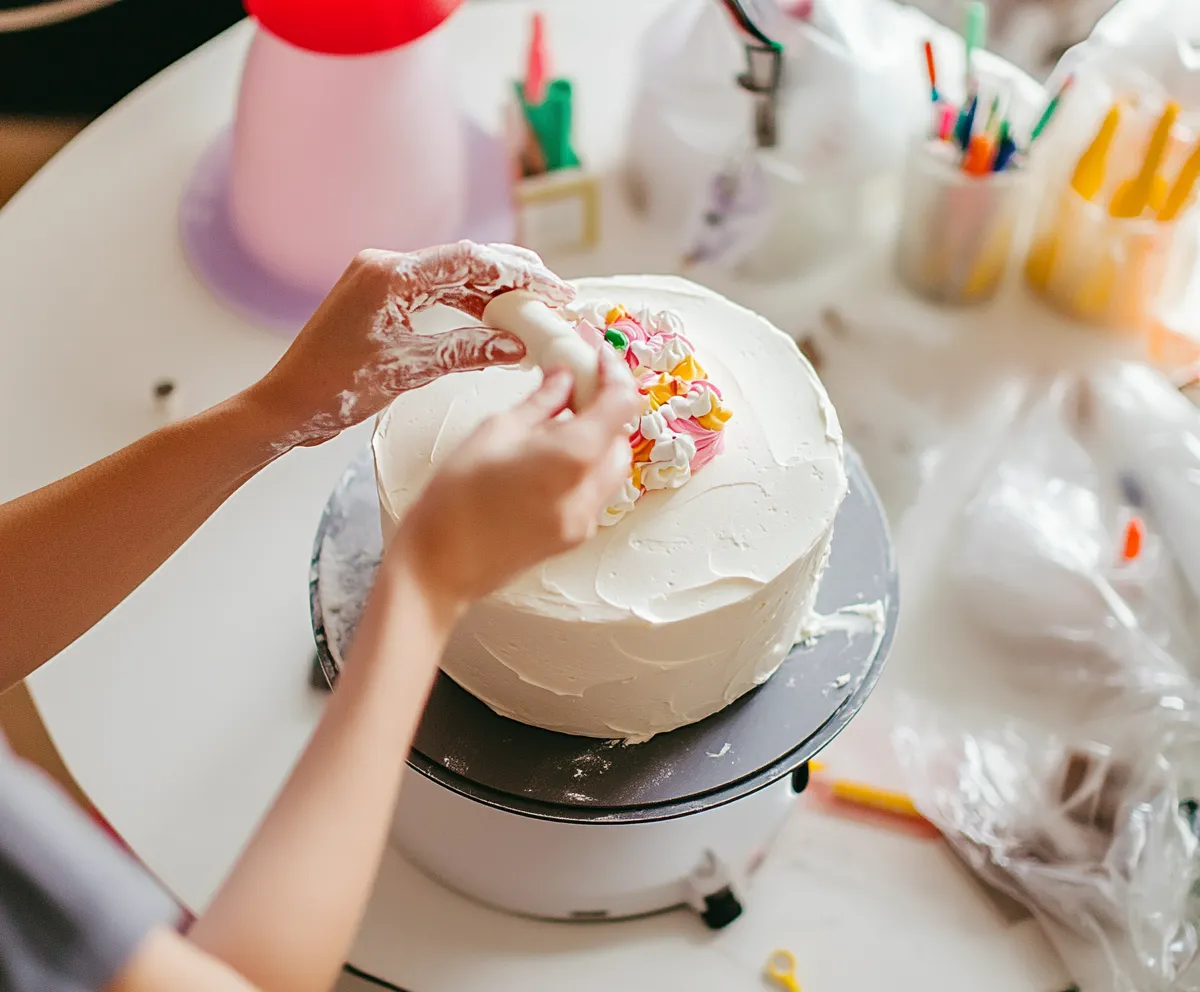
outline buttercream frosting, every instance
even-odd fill
[[[500,714],[547,729],[587,736],[639,740],[706,718],[771,676],[811,618],[818,582],[827,559],[834,518],[846,490],[840,426],[824,389],[793,341],[763,318],[698,285],[673,277],[627,276],[579,280],[572,316],[601,334],[613,329],[625,336],[634,375],[669,376],[670,342],[654,336],[682,336],[705,370],[699,381],[713,386],[666,396],[636,424],[640,434],[656,443],[667,424],[695,423],[721,406],[737,412],[722,425],[723,452],[695,471],[708,428],[678,429],[660,458],[646,462],[662,487],[638,491],[631,480],[607,511],[617,519],[582,546],[533,568],[470,609],[453,634],[442,663],[445,672]],[[510,408],[537,387],[536,371],[495,368],[441,379],[400,396],[380,418],[373,441],[385,538],[444,456],[485,416]],[[687,485],[672,486],[688,464]],[[632,319],[610,315],[618,303]]]

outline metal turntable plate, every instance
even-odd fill
[[[830,561],[820,587],[817,608],[821,614],[843,613],[847,621],[794,648],[772,678],[708,719],[635,745],[545,731],[499,716],[440,672],[416,735],[408,764],[442,785],[484,803],[541,818],[588,822],[622,822],[665,819],[722,804],[770,783],[812,757],[843,729],[874,687],[891,644],[898,612],[898,581],[891,543],[879,501],[857,455],[847,448],[848,493],[836,521]],[[380,558],[382,541],[373,465],[369,448],[352,463],[329,499],[315,541],[310,586],[312,614],[319,664],[331,683],[348,649]],[[883,628],[855,616],[853,606],[878,602],[882,608]]]

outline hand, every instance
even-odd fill
[[[316,444],[373,415],[399,393],[426,384],[445,373],[516,363],[524,356],[524,346],[516,338],[482,326],[464,327],[431,336],[413,333],[411,316],[438,303],[454,307],[478,320],[491,298],[511,289],[530,289],[554,305],[569,302],[575,292],[545,267],[536,253],[511,245],[480,245],[464,241],[404,254],[372,250],[360,252],[272,371],[254,389],[281,421],[284,447]]]
[[[567,407],[573,384],[571,374],[563,369],[548,374],[537,391],[515,409],[488,419],[446,460],[405,516],[383,562],[385,570],[399,561],[414,572],[426,590],[454,610],[491,592],[540,561],[579,545],[596,531],[600,515],[630,471],[629,426],[641,407],[629,368],[607,347],[601,349],[600,383],[593,403],[572,417],[556,419]]]

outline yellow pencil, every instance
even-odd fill
[[[1097,232],[1103,249],[1094,259],[1090,270],[1074,293],[1073,310],[1080,317],[1134,330],[1140,328],[1148,297],[1144,289],[1148,245],[1144,238],[1136,237],[1118,227],[1103,227]],[[1149,209],[1156,210],[1162,205],[1165,184],[1159,173],[1179,111],[1177,103],[1168,102],[1148,142],[1142,164],[1136,176],[1121,183],[1112,198],[1108,212],[1114,220],[1137,220]]]
[[[1121,120],[1120,104],[1113,104],[1109,110],[1091,143],[1078,160],[1071,179],[1071,187],[1082,200],[1091,202],[1098,196],[1105,184],[1108,156]],[[1045,243],[1036,247],[1030,255],[1030,265],[1039,271],[1029,274],[1036,285],[1045,286],[1058,251],[1060,239],[1067,234],[1069,244],[1080,219],[1074,203],[1064,197],[1059,201],[1053,227]]]
[[[1043,290],[1047,287],[1059,253],[1061,239],[1067,237],[1069,242],[1079,220],[1070,200],[1064,196],[1055,204],[1051,222],[1034,243],[1026,259],[1026,277],[1033,286]],[[1093,201],[1104,186],[1108,155],[1121,120],[1120,104],[1112,104],[1091,143],[1077,161],[1070,184],[1075,193],[1085,201]]]
[[[1120,105],[1114,104],[1109,110],[1092,142],[1079,159],[1073,174],[1071,185],[1083,199],[1090,201],[1099,193],[1104,184],[1107,157],[1120,122]]]
[[[832,783],[830,787],[832,795],[839,800],[860,806],[911,818],[924,819],[910,798],[902,793],[881,789],[861,783],[840,780]]]
[[[1179,105],[1169,101],[1148,143],[1142,166],[1137,176],[1121,184],[1111,202],[1109,212],[1112,217],[1123,219],[1133,219],[1141,216],[1151,199],[1160,167],[1164,158],[1171,132],[1179,113]]]
[[[839,779],[828,783],[830,794],[835,798],[846,803],[924,821],[925,819],[910,798],[902,793],[883,789],[863,783]],[[808,763],[811,774],[818,774],[825,771],[826,766],[821,762],[813,760]]]
[[[1200,177],[1200,141],[1195,147],[1180,169],[1178,175],[1157,214],[1157,221],[1166,222],[1175,220],[1190,197]]]

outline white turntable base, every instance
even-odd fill
[[[968,987],[973,992],[1013,992],[1014,988],[1056,992],[1068,983],[1029,920],[1014,926],[980,895],[977,884],[947,856],[942,845],[825,814],[813,795],[800,796],[758,871],[751,877],[743,918],[721,932],[708,931],[690,909],[612,923],[565,923],[532,919],[493,909],[460,895],[420,870],[391,847],[385,855],[375,891],[350,959],[359,967],[414,992],[549,992],[570,988],[572,992],[762,992],[761,968],[775,947],[791,949],[798,957],[801,985],[810,992],[865,992],[886,986],[912,992]],[[370,987],[347,980],[338,992],[370,992]]]
[[[596,824],[542,820],[491,807],[459,795],[409,768],[392,835],[393,841],[419,866],[449,887],[501,908],[530,916],[563,920],[590,920],[636,916],[686,904],[703,914],[706,900],[729,886],[743,908],[746,877],[762,862],[768,846],[797,802],[790,774],[762,789],[721,806],[664,821]],[[536,874],[526,870],[529,864],[539,865]]]

